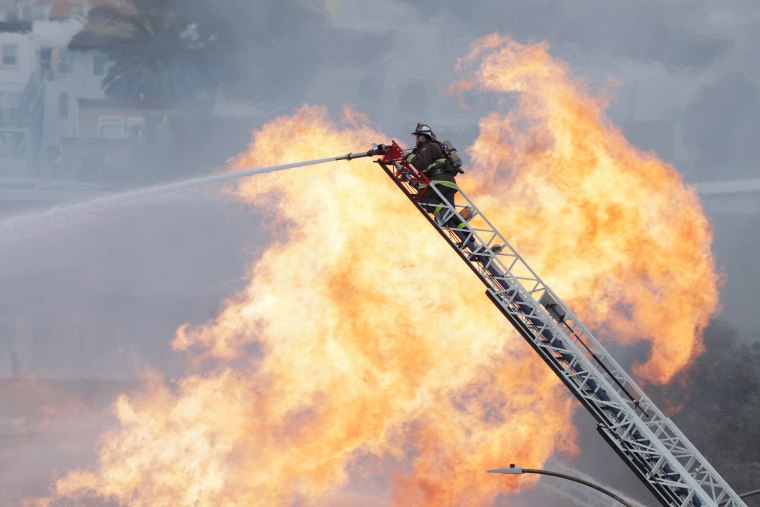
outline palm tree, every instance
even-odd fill
[[[107,12],[112,22],[119,24],[128,36],[105,51],[112,63],[102,84],[108,96],[122,98],[164,99],[191,99],[197,97],[199,92],[215,88],[217,82],[213,69],[219,38],[212,30],[211,18],[195,10],[184,7],[180,10],[172,8],[164,1],[144,2],[133,0],[131,9],[109,8]]]

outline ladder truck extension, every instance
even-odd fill
[[[485,285],[487,296],[596,420],[599,433],[663,505],[692,507],[747,506],[670,419],[665,416],[568,307],[538,276],[460,188],[457,205],[448,204],[434,183],[404,159],[405,151],[393,140],[390,145],[374,145],[370,151],[345,155],[335,160],[350,160],[361,157],[382,156],[376,162]],[[421,198],[428,192],[435,192],[443,204],[435,204],[435,210]]]

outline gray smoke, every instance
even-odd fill
[[[295,0],[209,0],[224,30],[225,87],[215,115],[180,125],[163,147],[147,150],[119,189],[203,175],[245,149],[251,130],[279,113],[288,113],[305,102],[324,105],[336,116],[345,103],[369,115],[378,128],[408,143],[410,127],[423,120],[464,148],[477,136],[478,120],[489,110],[480,104],[464,110],[444,90],[456,77],[455,60],[467,53],[474,38],[498,31],[526,42],[547,40],[554,55],[567,61],[574,75],[586,79],[592,89],[604,89],[611,78],[619,83],[609,113],[631,142],[675,165],[689,183],[759,178],[760,143],[756,142],[760,104],[760,5],[755,0],[640,2],[623,5],[601,0],[562,2],[545,0],[419,1]],[[88,408],[80,418],[67,412],[56,428],[37,425],[44,411],[26,410],[21,400],[0,404],[0,493],[44,494],[55,470],[92,462],[97,439],[109,421],[109,402],[149,368],[171,376],[186,372],[185,358],[172,352],[169,344],[177,327],[186,322],[203,322],[213,315],[222,300],[237,291],[259,249],[271,239],[258,218],[245,207],[213,192],[195,191],[148,199],[6,234],[0,240],[0,374],[7,397],[18,381],[35,377],[49,380],[67,394],[42,389],[39,404],[59,396]],[[720,317],[737,330],[739,343],[760,340],[760,313],[755,309],[760,283],[760,195],[705,197],[705,207],[715,230],[714,252],[725,273]],[[577,469],[650,505],[653,498],[595,432],[593,421],[579,408],[573,423],[579,428],[582,453],[571,463]],[[500,501],[500,505],[568,505],[553,492],[534,490]],[[23,211],[4,202],[2,210],[7,220]],[[721,417],[741,417],[737,407],[725,406]],[[721,438],[735,442],[744,436],[727,431]],[[741,445],[760,447],[755,439]],[[346,152],[367,147],[345,146]]]

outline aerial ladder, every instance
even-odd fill
[[[747,506],[670,419],[663,414],[562,300],[547,286],[460,188],[458,204],[448,203],[435,184],[405,159],[406,152],[393,140],[390,145],[375,145],[368,152],[350,153],[335,160],[348,160],[369,156],[382,156],[376,162],[483,283],[486,287],[486,295],[596,420],[599,433],[664,506],[700,507]],[[435,204],[435,211],[423,198],[426,192],[435,192],[443,204]]]
[[[390,145],[375,145],[368,151],[327,158],[208,176],[149,188],[65,208],[75,211],[87,206],[112,204],[124,200],[253,175],[342,160],[379,156],[375,161],[484,284],[487,296],[596,420],[599,433],[663,505],[689,507],[747,507],[741,499],[669,418],[665,416],[568,307],[538,276],[461,189],[459,193],[460,204],[448,203],[437,186],[405,159],[405,151],[393,140]],[[442,204],[431,205],[426,197],[427,192],[434,192]]]

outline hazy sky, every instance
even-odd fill
[[[760,94],[758,90],[760,6],[751,1],[699,2],[678,0],[665,3],[651,0],[633,2],[581,1],[485,1],[470,3],[451,1],[399,1],[370,2],[347,0],[306,1],[288,0],[250,9],[253,18],[237,18],[240,31],[251,29],[251,41],[268,40],[268,48],[253,42],[239,58],[250,63],[251,96],[263,107],[290,107],[304,101],[338,107],[345,103],[355,104],[389,132],[407,132],[408,126],[422,119],[447,130],[473,134],[480,111],[459,109],[454,98],[444,95],[445,87],[455,78],[455,61],[466,54],[473,39],[494,32],[507,33],[521,42],[548,41],[554,54],[568,62],[575,74],[599,89],[618,83],[610,112],[612,119],[621,125],[630,139],[644,149],[654,149],[667,161],[675,161],[689,181],[720,179],[729,172],[738,176],[756,175],[753,165],[760,154],[760,147],[750,139],[760,125]]]

